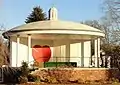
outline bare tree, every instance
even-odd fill
[[[98,29],[103,31],[105,34],[106,35],[105,38],[102,38],[102,42],[105,43],[109,43],[109,33],[108,26],[105,24],[100,22],[102,21],[98,20],[100,21],[96,20],[86,20],[88,21],[80,22],[87,25]]]
[[[120,44],[120,34],[119,36],[120,32],[120,0],[104,0],[103,5],[103,10],[105,14],[105,15],[102,19],[104,23],[105,21],[105,23],[109,29],[108,28],[109,32],[109,37],[110,41],[109,39],[110,43],[119,44]]]
[[[87,25],[98,29],[103,31],[106,35],[105,38],[100,39],[102,40],[101,47],[101,48],[105,53],[106,51],[109,55],[108,51],[109,52],[112,50],[108,50],[110,45],[108,44],[110,43],[109,38],[110,34],[109,33],[109,24],[108,24],[105,22],[98,20],[100,21],[96,20],[88,20],[84,22],[82,22],[82,23]],[[102,62],[100,63],[102,63],[101,66],[102,67],[107,67],[108,64],[107,61],[106,61],[108,58],[107,54],[106,56],[102,56],[101,54],[100,58]],[[91,54],[94,55],[94,41],[91,41],[91,46],[92,50],[91,48]],[[104,60],[105,62],[107,64],[104,64]],[[105,60],[105,59],[106,59],[106,60]]]
[[[6,44],[4,42],[3,44],[3,39],[1,37],[0,42],[0,66],[5,65],[3,64],[8,65],[9,63],[9,55],[8,57],[9,53],[8,55],[8,49]]]
[[[8,40],[5,40],[3,36],[2,37],[2,33],[6,30],[4,24],[0,24],[0,66],[5,65],[9,65],[10,62],[9,55],[8,42]]]

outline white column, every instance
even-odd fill
[[[90,66],[90,62],[91,50],[91,41],[84,41],[84,67],[89,67]]]
[[[19,54],[19,49],[20,37],[21,36],[17,35],[17,46],[15,47],[17,47],[16,51],[17,49],[16,53],[17,51],[16,55],[17,53],[16,60],[16,68],[18,66],[18,62]]]
[[[70,58],[67,57],[71,57],[70,56],[70,43],[67,42],[66,47],[66,56],[67,58],[66,58],[65,62],[70,62]]]
[[[30,62],[31,52],[31,35],[29,33],[28,38],[28,59],[27,57],[28,64]]]
[[[99,63],[100,55],[100,38],[98,38],[96,39],[94,44],[95,44],[94,50],[95,52],[94,51],[95,57],[95,67],[99,67]]]
[[[92,57],[92,51],[93,53],[92,49],[93,51],[92,44],[92,39],[90,42],[90,66],[92,66],[92,62],[93,58]]]
[[[81,45],[81,67],[84,67],[84,42],[82,40]]]
[[[98,66],[99,68],[100,58],[100,37],[99,39],[98,37],[97,42],[98,48],[97,46],[98,50],[97,49],[98,53],[97,51],[98,54]]]
[[[98,62],[98,52],[97,54],[98,50],[97,52],[98,48],[97,40],[98,39],[94,40],[94,54],[95,60],[94,58],[95,66],[96,67],[98,67],[98,64],[97,66]]]

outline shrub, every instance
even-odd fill
[[[110,78],[109,81],[114,82],[119,82],[119,80],[115,78]]]
[[[25,83],[28,82],[28,78],[27,78],[30,72],[30,71],[28,67],[28,63],[27,63],[23,61],[22,63],[21,70],[21,75],[18,79],[20,84],[21,83]]]
[[[33,82],[37,81],[38,77],[34,75],[30,74],[27,76],[29,82]]]
[[[57,79],[54,77],[48,76],[47,78],[47,82],[50,83],[58,83]]]
[[[27,77],[23,76],[21,76],[18,78],[20,84],[21,83],[27,83],[28,81]]]
[[[21,69],[22,75],[21,76],[27,77],[30,72],[30,69],[28,67],[28,63],[27,63],[23,61],[22,64]]]
[[[69,70],[62,68],[55,68],[53,69],[54,68],[46,70],[42,70],[38,72],[37,71],[37,76],[38,74],[41,78],[42,83],[43,82],[54,83],[59,83],[57,82],[62,83],[68,83],[70,78],[72,77],[71,74],[71,70]]]

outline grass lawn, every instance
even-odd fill
[[[104,85],[102,84],[33,84],[36,85]],[[118,84],[103,84],[106,85],[120,85],[120,83]],[[19,84],[22,85],[34,85],[32,84]]]
[[[102,84],[99,83],[95,83],[87,84],[73,84],[75,83],[67,84],[47,84],[35,83],[30,83],[32,84],[28,83],[26,84],[19,84],[22,85],[120,85],[120,83],[107,84],[100,83]]]

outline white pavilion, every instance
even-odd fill
[[[104,37],[105,36],[104,32],[98,29],[82,24],[70,21],[66,21],[60,20],[58,18],[58,13],[56,8],[55,7],[51,7],[49,11],[49,20],[33,22],[31,23],[22,25],[11,29],[3,33],[3,35],[6,39],[7,38],[9,37],[10,45],[10,66],[14,67],[18,67],[21,66],[21,62],[24,61],[31,63],[30,62],[34,61],[34,59],[32,55],[32,47],[35,45],[46,45],[50,46],[52,53],[50,60],[47,62],[56,62],[56,58],[55,60],[54,57],[58,57],[57,61],[62,62],[76,62],[78,67],[90,67],[92,59],[94,62],[95,67],[99,67],[100,59],[100,39]],[[95,58],[91,57],[91,41],[94,40],[94,57]]]

